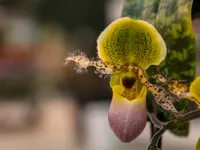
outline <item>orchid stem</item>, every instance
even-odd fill
[[[200,117],[200,109],[196,109],[196,110],[191,111],[187,113],[183,116],[177,119],[171,121],[164,125],[154,134],[152,138],[151,143],[148,148],[148,150],[159,150],[158,146],[158,142],[161,137],[164,133],[165,131],[171,127],[175,127],[174,129],[178,128],[177,124],[180,125],[192,120],[196,119],[196,118]]]

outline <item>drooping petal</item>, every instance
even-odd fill
[[[135,64],[143,69],[147,69],[151,65],[158,65],[161,61],[165,59],[166,53],[166,47],[165,43],[162,38],[154,27],[150,24],[144,21],[139,20],[135,20],[125,17],[116,20],[112,23],[102,32],[97,41],[98,46],[97,47],[99,56],[104,62],[108,62],[112,64],[120,65],[129,64]]]
[[[190,86],[190,96],[196,99],[195,100],[195,101],[198,105],[200,108],[200,76],[198,76],[192,83]]]
[[[131,100],[129,100],[121,96],[114,92],[113,95],[112,101],[110,107],[108,117],[110,126],[113,131],[118,138],[123,142],[129,142],[133,140],[139,136],[141,134],[145,127],[147,119],[146,118],[146,101],[145,97],[146,93],[146,89],[147,88],[143,89],[143,97],[137,99]]]

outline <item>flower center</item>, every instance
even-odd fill
[[[136,81],[136,77],[135,79],[133,76],[126,76],[122,78],[122,83],[124,87],[128,89],[132,88],[132,87]]]

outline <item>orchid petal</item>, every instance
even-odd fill
[[[190,93],[191,97],[195,98],[195,101],[198,105],[200,108],[200,76],[198,76],[192,83],[190,86]]]
[[[98,54],[102,61],[121,66],[125,64],[135,64],[143,69],[147,69],[151,65],[159,65],[161,61],[165,60],[166,54],[166,46],[164,41],[160,35],[157,31],[152,25],[147,22],[140,20],[134,20],[127,17],[117,19],[117,20],[113,22],[102,32],[97,41],[98,47],[97,45]]]

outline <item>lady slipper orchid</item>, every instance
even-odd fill
[[[81,53],[77,54],[73,54],[66,58],[65,63],[66,64],[71,61],[73,61],[77,64],[78,72],[85,69],[89,66],[94,66],[97,72],[101,75],[111,75],[110,84],[113,94],[109,112],[108,117],[110,126],[116,135],[121,141],[125,142],[129,142],[139,136],[145,127],[147,120],[146,115],[146,100],[147,88],[151,88],[154,94],[159,90],[155,88],[153,89],[153,85],[149,85],[147,81],[147,76],[145,70],[151,65],[159,65],[161,61],[165,60],[166,54],[166,46],[164,41],[155,28],[150,24],[144,21],[140,20],[135,20],[125,17],[116,20],[109,25],[100,35],[97,41],[97,45],[99,60],[93,61],[88,59],[85,54]]]
[[[141,83],[136,74],[133,70],[133,66],[137,66],[144,70],[148,68],[151,65],[159,65],[161,61],[165,59],[166,53],[166,47],[164,42],[162,38],[156,30],[152,25],[144,21],[138,20],[133,20],[127,17],[116,20],[112,23],[102,32],[97,41],[98,45],[97,47],[98,51],[98,55],[103,62],[108,64],[108,68],[110,64],[116,67],[110,68],[112,70],[110,84],[113,94],[108,117],[111,128],[119,139],[124,142],[129,142],[139,136],[143,130],[146,124],[146,99],[147,87]]]
[[[65,65],[72,61],[76,63],[76,67],[77,73],[87,69],[87,67],[92,66],[96,68],[96,72],[102,77],[104,75],[110,75],[110,86],[112,89],[113,94],[108,116],[109,123],[111,128],[119,139],[124,142],[130,142],[139,136],[145,127],[147,120],[146,100],[147,90],[149,90],[153,95],[156,103],[165,110],[175,115],[175,117],[179,117],[183,113],[178,111],[173,104],[173,102],[186,98],[196,103],[200,107],[200,76],[193,82],[189,88],[186,84],[178,80],[169,80],[161,75],[156,75],[153,77],[157,80],[155,84],[153,84],[148,81],[148,77],[145,71],[150,65],[159,65],[165,58],[167,52],[165,42],[154,27],[150,24],[141,20],[135,20],[125,17],[112,22],[100,35],[97,41],[97,45],[99,60],[90,60],[83,52],[73,53],[65,59]]]

